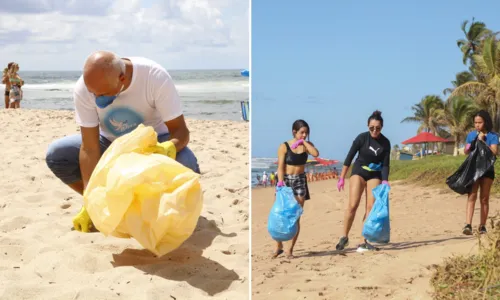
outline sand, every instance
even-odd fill
[[[465,221],[465,205],[466,197],[441,189],[426,188],[394,182],[390,193],[391,233],[391,243],[382,247],[381,251],[360,254],[354,251],[361,239],[361,221],[365,210],[363,201],[359,208],[350,236],[350,245],[344,255],[335,251],[335,246],[342,233],[344,207],[347,203],[348,192],[337,192],[335,180],[310,183],[311,199],[305,203],[305,212],[301,220],[301,232],[294,251],[295,259],[287,259],[283,255],[274,260],[270,259],[275,245],[267,231],[267,218],[274,199],[274,191],[270,188],[252,189],[252,299],[392,299],[405,300],[432,299],[429,281],[432,271],[431,265],[441,263],[445,257],[455,254],[477,253],[477,239],[462,235],[461,230]],[[500,200],[493,197],[490,201],[490,216],[500,209]],[[477,202],[473,225],[475,230],[479,221],[479,202]]]
[[[107,237],[100,233],[83,233],[71,230],[73,216],[81,209],[82,197],[67,187],[52,175],[45,162],[45,153],[50,141],[78,131],[72,112],[62,111],[24,110],[0,110],[0,163],[3,167],[0,174],[0,299],[173,299],[248,299],[249,287],[248,163],[248,122],[187,120],[191,133],[190,147],[197,155],[202,173],[201,183],[204,191],[204,207],[195,233],[177,250],[160,258],[156,258],[132,239],[122,239]]]

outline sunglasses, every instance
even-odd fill
[[[376,131],[379,132],[381,131],[381,127],[376,126],[378,127],[371,126],[370,125],[369,130],[372,132]]]

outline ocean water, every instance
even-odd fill
[[[258,174],[261,178],[264,171],[268,174],[277,170],[277,164],[275,164],[278,158],[252,158],[251,163],[251,186],[254,187],[258,184],[257,176]],[[309,170],[313,170],[315,172],[321,172],[333,169],[335,166],[340,173],[342,167],[342,163],[340,162],[337,164],[326,167],[327,166],[319,166],[321,167],[311,165],[306,167],[306,172],[309,172]]]
[[[184,113],[187,118],[220,120],[242,120],[240,102],[249,99],[249,84],[248,77],[242,77],[239,70],[173,70],[169,72],[173,78],[183,102]],[[82,71],[20,71],[19,73],[25,82],[23,89],[24,93],[24,98],[21,104],[22,108],[35,109],[74,110],[72,95],[74,86]]]

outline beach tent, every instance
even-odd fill
[[[429,132],[421,132],[421,133],[413,137],[402,142],[402,144],[423,144],[439,142],[444,142],[442,143],[448,142],[448,140],[437,136]]]
[[[243,70],[240,72],[242,76],[247,77],[249,77],[249,70],[245,69],[246,70]]]

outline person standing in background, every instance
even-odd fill
[[[4,97],[5,105],[5,107],[7,110],[10,106],[10,96],[11,84],[10,82],[8,73],[10,68],[11,68],[14,63],[15,62],[10,62],[9,64],[8,62],[7,68],[4,68],[2,78],[2,84],[5,84]]]

